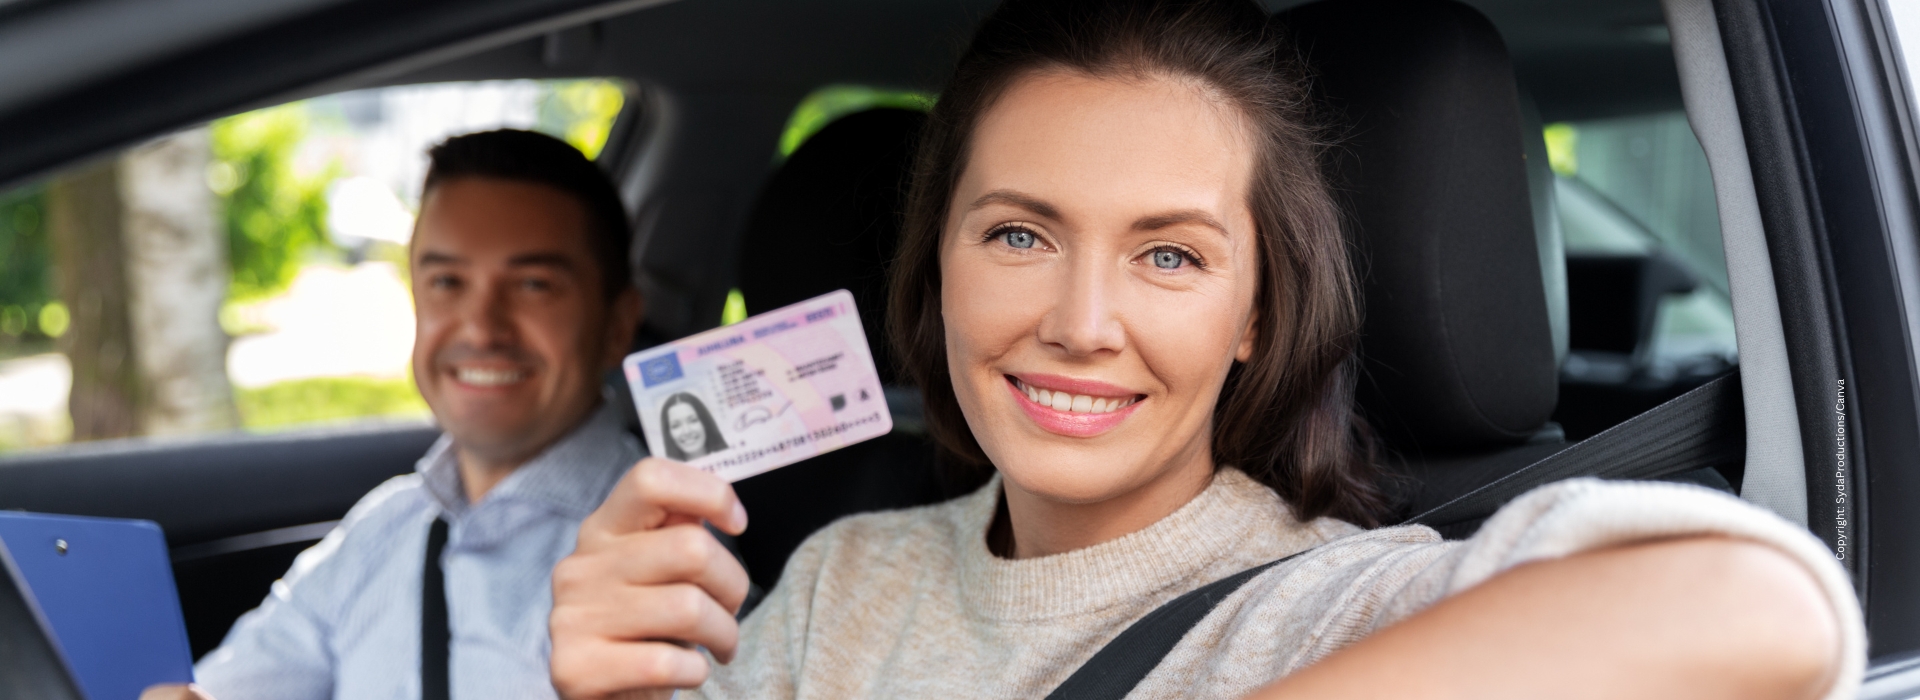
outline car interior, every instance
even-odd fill
[[[1898,316],[1899,273],[1863,274],[1843,290],[1835,271],[1880,249],[1831,252],[1825,220],[1836,206],[1788,211],[1792,198],[1760,198],[1756,217],[1730,217],[1722,141],[1681,133],[1699,182],[1684,203],[1709,211],[1707,257],[1642,218],[1644,212],[1553,163],[1550,124],[1611,124],[1655,115],[1714,134],[1708,107],[1745,110],[1736,121],[1789,126],[1818,88],[1768,75],[1805,93],[1796,102],[1766,91],[1755,71],[1798,69],[1800,59],[1762,60],[1812,40],[1780,28],[1793,12],[1762,3],[1683,0],[1265,0],[1310,72],[1317,110],[1334,143],[1326,152],[1363,278],[1365,315],[1359,372],[1361,408],[1388,448],[1406,518],[1487,484],[1719,378],[1732,376],[1747,404],[1714,427],[1731,448],[1706,467],[1669,478],[1741,495],[1804,521],[1833,547],[1889,547],[1845,559],[1867,600],[1874,653],[1886,675],[1920,645],[1919,562],[1894,548],[1903,515],[1852,509],[1825,474],[1828,376],[1802,368],[1825,361],[1833,376],[1909,377],[1895,359],[1861,360],[1860,351],[1904,339],[1868,335],[1875,319]],[[648,305],[635,350],[717,326],[731,290],[753,315],[841,288],[855,293],[894,416],[894,433],[736,483],[755,525],[730,543],[760,590],[773,587],[788,556],[810,533],[847,514],[939,502],[979,486],[947,480],[920,418],[916,394],[893,377],[885,337],[885,272],[899,234],[901,200],[923,111],[883,106],[841,115],[782,158],[775,145],[797,103],[823,86],[860,85],[937,94],[941,77],[992,0],[488,0],[407,4],[275,0],[182,22],[152,15],[132,0],[0,4],[0,133],[46,135],[0,145],[0,184],[23,182],[142,139],[244,110],[347,90],[453,81],[614,76],[634,86],[598,160],[617,178],[636,225],[633,266]],[[0,508],[151,519],[165,527],[194,654],[204,654],[363,493],[412,467],[439,433],[430,427],[349,426],[269,434],[104,442],[0,456]],[[1727,351],[1678,352],[1669,332],[1682,299],[1725,317]],[[1739,163],[1810,144],[1749,126]],[[1735,257],[1734,231],[1757,231],[1765,221],[1767,240],[1787,261]],[[1789,167],[1747,189],[1840,187]],[[1872,473],[1876,498],[1896,499],[1920,484],[1889,469]],[[1718,65],[1728,105],[1702,97],[1700,65]],[[1883,439],[1863,460],[1892,465],[1907,445]],[[55,67],[15,82],[8,55]],[[1882,421],[1909,417],[1914,404],[1879,398]],[[1721,58],[1676,60],[1708,35]],[[1755,116],[1754,95],[1776,95],[1778,119]],[[623,379],[609,375],[608,400],[632,409]],[[1442,528],[1449,538],[1471,535],[1478,521]],[[1758,307],[1750,291],[1762,276],[1770,299]],[[1601,229],[1622,245],[1590,245]]]

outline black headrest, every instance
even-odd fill
[[[1329,168],[1360,252],[1365,297],[1360,404],[1391,445],[1423,451],[1473,450],[1511,444],[1533,436],[1544,426],[1557,402],[1557,372],[1530,202],[1516,82],[1508,55],[1496,29],[1474,9],[1449,0],[1325,0],[1284,12],[1275,18],[1308,63],[1317,97],[1338,130]]]
[[[760,313],[843,288],[854,293],[882,380],[891,383],[893,369],[884,332],[886,291],[885,272],[897,245],[911,155],[925,114],[907,109],[879,108],[839,118],[806,140],[772,176],[751,214],[744,237],[739,270],[740,287],[750,315]]]

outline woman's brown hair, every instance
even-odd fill
[[[1252,356],[1231,369],[1215,409],[1212,450],[1216,464],[1232,464],[1273,489],[1304,519],[1327,515],[1370,527],[1384,522],[1390,510],[1368,430],[1354,410],[1352,361],[1359,325],[1355,283],[1338,212],[1319,162],[1324,143],[1311,121],[1305,81],[1257,6],[1247,0],[1007,0],[983,21],[930,114],[916,157],[900,249],[892,271],[888,325],[902,371],[922,389],[930,432],[976,479],[984,477],[989,462],[966,424],[949,378],[941,300],[940,243],[953,191],[966,166],[970,138],[982,116],[1014,81],[1039,71],[1065,69],[1096,77],[1139,78],[1165,76],[1198,81],[1216,98],[1241,110],[1258,150],[1249,203],[1258,231],[1260,258],[1257,335]]]

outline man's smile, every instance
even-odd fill
[[[523,382],[531,376],[532,372],[522,369],[506,368],[456,367],[453,371],[454,378],[459,383],[471,386],[485,388],[494,388],[507,386]]]

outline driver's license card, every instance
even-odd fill
[[[852,294],[841,290],[627,356],[623,364],[651,455],[685,462],[726,479],[736,481],[889,432],[893,424]]]

